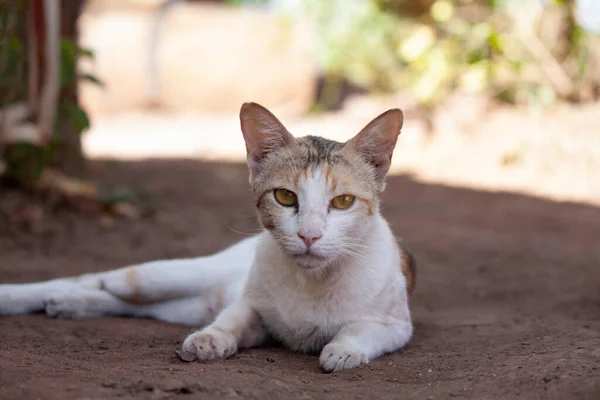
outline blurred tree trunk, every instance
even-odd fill
[[[78,177],[83,177],[86,173],[86,166],[81,143],[81,136],[72,124],[66,121],[61,121],[54,155],[51,163],[67,174]],[[81,11],[83,0],[59,0],[61,3],[61,37],[73,40],[76,44],[78,39],[77,20]],[[67,99],[78,105],[78,86],[77,79],[74,79],[70,85],[62,90],[59,101]]]

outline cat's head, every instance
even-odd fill
[[[294,138],[277,118],[265,108],[255,103],[244,103],[240,113],[241,127],[246,144],[251,186],[253,190],[260,221],[278,242],[284,252],[291,256],[298,265],[305,268],[322,268],[346,257],[359,253],[379,211],[379,197],[385,186],[385,177],[389,169],[394,148],[403,123],[403,113],[398,109],[389,110],[373,120],[354,137],[345,144],[313,136]]]

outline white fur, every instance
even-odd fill
[[[299,268],[289,256],[279,250],[278,243],[268,234],[261,235],[254,262],[242,296],[233,304],[211,325],[200,331],[189,336],[184,343],[182,351],[188,359],[195,357],[201,360],[209,360],[228,356],[231,349],[220,348],[218,343],[231,343],[221,338],[230,335],[236,336],[238,347],[249,347],[257,345],[256,340],[248,336],[261,338],[267,333],[282,341],[291,349],[308,352],[321,351],[320,364],[327,372],[351,368],[404,346],[410,338],[413,330],[408,305],[405,279],[401,271],[401,261],[395,248],[393,235],[384,219],[379,216],[374,217],[366,247],[358,251],[357,255],[331,268],[321,271]],[[205,345],[212,341],[212,346]]]
[[[357,249],[366,246],[364,242],[365,232],[373,218],[367,215],[367,211],[359,212],[358,208],[368,208],[357,200],[350,208],[344,210],[330,209],[330,203],[333,198],[343,194],[352,193],[352,188],[345,187],[341,183],[333,192],[326,181],[322,169],[318,168],[310,175],[300,180],[297,188],[288,188],[297,193],[300,206],[297,215],[295,209],[290,207],[284,209],[284,216],[272,233],[285,252],[293,256],[295,263],[303,267],[319,269],[338,262],[342,259],[356,255]],[[317,237],[322,236],[310,248],[308,254],[305,243],[298,235]]]
[[[290,207],[273,233],[265,233],[260,236],[254,261],[242,295],[220,315],[216,321],[204,329],[189,336],[183,344],[181,355],[186,360],[198,359],[204,361],[227,357],[236,352],[238,348],[257,346],[270,334],[291,349],[306,352],[321,352],[320,365],[326,371],[336,371],[351,368],[404,346],[412,335],[413,330],[409,311],[405,277],[402,272],[401,259],[389,226],[379,214],[370,215],[364,210],[354,210],[362,205],[357,202],[347,210],[330,210],[329,205],[332,198],[344,192],[346,188],[339,188],[339,193],[331,193],[321,171],[317,170],[296,188],[299,206],[297,213]],[[309,249],[298,236],[301,231],[322,237]]]

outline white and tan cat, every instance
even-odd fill
[[[205,327],[186,338],[178,354],[184,361],[225,359],[241,349],[258,346],[273,338],[294,350],[320,354],[320,366],[327,372],[349,369],[405,346],[413,332],[408,300],[414,282],[415,264],[411,254],[398,243],[379,211],[379,200],[403,120],[402,111],[395,109],[382,113],[347,143],[340,143],[312,136],[295,139],[274,115],[258,104],[248,102],[242,106],[240,116],[251,174],[250,181],[259,218],[265,232],[213,255],[191,259],[157,261],[106,272],[28,284],[0,284],[0,316],[44,311],[51,316],[65,318],[88,318],[108,315],[147,317],[174,323]]]

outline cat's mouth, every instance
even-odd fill
[[[308,257],[321,259],[325,259],[326,258],[320,255],[309,249],[308,248],[305,252],[300,254],[299,256],[302,257]]]
[[[309,249],[305,250],[307,251],[292,254],[292,256],[297,265],[304,268],[313,268],[320,267],[324,264],[322,263],[327,260],[327,258],[314,252]]]

